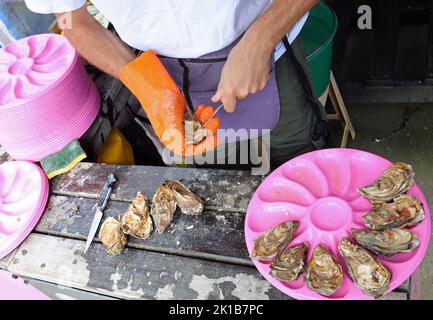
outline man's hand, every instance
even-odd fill
[[[248,37],[243,39],[233,48],[223,69],[218,89],[215,95],[212,99],[213,103],[223,102],[226,111],[231,113],[235,111],[237,101],[245,98],[249,95],[264,89],[269,79],[270,67],[270,60],[272,49],[261,47],[254,43]]]
[[[215,95],[212,99],[213,103],[223,102],[226,112],[234,112],[235,110],[237,101],[245,98],[249,95],[261,90],[266,86],[269,76],[271,55],[274,49],[284,36],[306,12],[312,8],[319,0],[274,0],[265,12],[251,25],[235,48],[233,48],[223,69],[219,86]]]

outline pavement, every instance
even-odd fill
[[[349,141],[348,147],[368,151],[379,155],[393,162],[402,161],[413,165],[416,172],[416,182],[424,192],[431,209],[433,205],[433,103],[428,104],[351,104],[347,106],[358,135],[356,141]],[[429,249],[421,267],[421,290],[423,299],[433,299],[433,237],[431,237]],[[330,129],[338,142],[341,126],[334,121]]]

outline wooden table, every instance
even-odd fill
[[[248,203],[263,177],[252,176],[247,172],[233,171],[127,166],[116,166],[82,163],[69,173],[56,180],[51,187],[51,194],[47,208],[38,226],[25,242],[8,257],[0,261],[0,267],[28,279],[31,284],[49,293],[54,298],[81,298],[92,299],[109,298],[142,299],[287,299],[289,298],[272,287],[256,270],[248,256],[244,240],[244,218]],[[86,256],[83,252],[86,237],[93,218],[94,207],[107,174],[114,172],[118,180],[104,216],[113,217],[126,210],[138,190],[151,198],[158,186],[168,178],[182,181],[206,201],[206,209],[203,215],[196,217],[187,216],[177,212],[173,222],[164,234],[153,233],[148,240],[131,239],[122,254],[116,257],[107,254],[99,240],[95,241]],[[398,291],[389,295],[384,299],[408,299],[409,284],[405,283]]]

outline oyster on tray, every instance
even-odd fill
[[[398,196],[404,193],[413,186],[414,182],[415,173],[411,165],[400,162],[398,162],[385,172],[372,184],[358,190],[360,194],[374,203],[380,203],[389,201]]]
[[[401,228],[408,227],[419,224],[421,222],[425,219],[425,213],[421,204],[417,198],[407,195],[402,195],[402,196],[395,198],[392,202],[374,205],[371,211],[366,215],[363,218],[367,226],[375,230],[381,230],[393,228]]]
[[[173,220],[174,214],[176,210],[176,203],[175,198],[171,189],[166,183],[163,183],[158,189],[155,194],[152,201],[151,211],[151,215],[153,218],[155,226],[159,233],[163,233]]]
[[[341,287],[343,280],[343,271],[341,266],[330,252],[321,245],[319,245],[314,250],[310,261],[307,267],[307,273],[305,277],[305,283],[309,289],[325,296],[330,296],[336,292]]]
[[[401,253],[407,253],[412,251],[419,246],[419,241],[416,234],[404,229],[391,229],[380,231],[378,231],[367,229],[362,230],[352,229],[352,235],[358,244],[367,249],[374,252],[379,255],[388,256],[392,256]]]
[[[352,279],[357,287],[361,289],[366,294],[377,298],[385,294],[389,287],[391,279],[391,272],[387,269],[365,249],[352,242],[347,238],[343,238],[339,243],[338,247],[340,254],[344,259],[347,265],[349,275]]]
[[[204,209],[204,204],[203,200],[190,191],[189,189],[179,182],[173,180],[169,180],[165,182],[167,186],[171,189],[174,196],[177,204],[180,208],[183,213],[187,215],[198,215],[202,213]]]
[[[275,278],[281,281],[286,282],[296,281],[305,270],[305,262],[308,246],[305,242],[304,244],[297,246],[289,248],[280,253],[272,263],[270,267],[271,271],[270,274]]]
[[[259,237],[254,240],[253,244],[252,259],[256,260],[265,261],[272,261],[292,240],[295,232],[298,227],[299,223],[296,221],[289,221],[281,224],[269,230]]]
[[[121,224],[122,229],[125,234],[130,235],[136,238],[141,239],[147,239],[150,235],[153,229],[153,224],[151,216],[150,218],[148,199],[140,192],[138,192],[136,197],[131,204],[128,209],[124,214],[119,213],[118,218]]]
[[[127,237],[123,232],[120,223],[116,219],[109,217],[111,218],[106,219],[102,225],[99,233],[99,237],[101,241],[105,247],[107,252],[117,256],[121,253],[127,242]]]

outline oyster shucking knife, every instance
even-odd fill
[[[103,216],[103,212],[111,195],[112,191],[114,185],[117,180],[114,174],[110,174],[107,179],[103,188],[100,194],[99,200],[95,211],[95,215],[87,238],[86,245],[84,253],[88,253],[87,252],[96,234],[98,228]]]
[[[225,105],[221,103],[216,109],[209,119],[202,125],[202,129],[206,127],[206,125],[210,123],[210,122],[217,114],[224,106]]]

